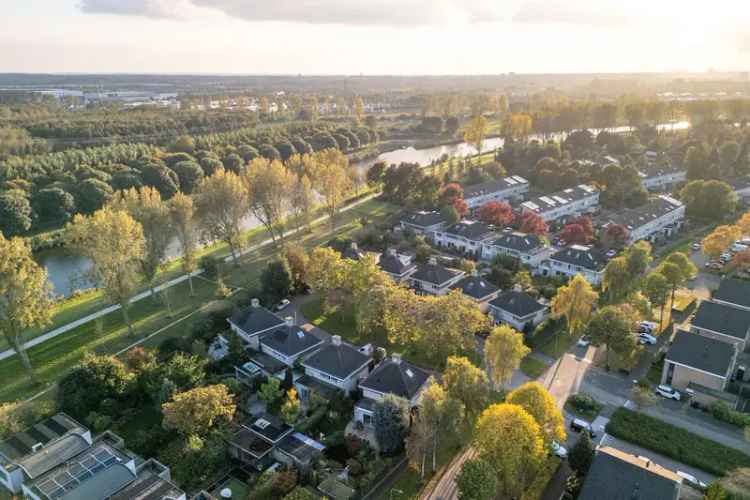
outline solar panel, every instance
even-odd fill
[[[108,450],[104,449],[99,449],[94,455],[94,456],[98,461],[105,462],[109,459],[115,457]]]
[[[559,196],[556,195],[552,197],[563,205],[569,201]]]
[[[554,201],[550,198],[546,196],[544,196],[539,198],[540,200],[549,205],[553,205],[552,206],[556,205],[555,201]]]
[[[510,185],[514,185],[518,183],[519,182],[515,179],[511,177],[509,177],[504,180]]]
[[[91,472],[94,473],[96,473],[104,469],[105,467],[103,464],[99,463],[97,464],[91,468]]]

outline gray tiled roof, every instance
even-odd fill
[[[380,258],[378,263],[380,268],[385,272],[397,276],[402,276],[411,270],[416,268],[416,263],[404,256],[398,255],[391,255],[387,252],[380,256]]]
[[[610,219],[609,223],[621,225],[631,230],[636,229],[680,208],[683,204],[679,201],[664,195],[660,195],[649,200],[646,204],[636,208],[630,209],[625,209],[616,214]]]
[[[733,279],[723,279],[720,284],[718,289],[714,292],[713,296],[714,300],[720,300],[728,303],[735,304],[742,307],[746,307],[750,308],[750,282]]]
[[[414,365],[403,360],[396,362],[391,358],[382,361],[364,381],[359,384],[363,388],[369,389],[386,394],[393,394],[403,398],[410,399],[414,397],[430,376],[428,372]]]
[[[528,181],[520,176],[511,176],[502,179],[490,181],[483,183],[464,187],[464,198],[467,199],[512,188],[522,184],[528,185]]]
[[[495,246],[509,249],[521,252],[526,253],[543,246],[543,242],[538,236],[531,234],[527,234],[519,232],[508,232],[503,234],[491,244]]]
[[[726,376],[735,353],[735,348],[733,344],[682,330],[678,330],[666,356],[666,360],[685,365],[723,377]]]
[[[487,297],[499,291],[499,288],[489,282],[485,279],[479,276],[467,276],[451,287],[454,290],[461,290],[464,294],[477,300],[485,299]]]
[[[490,302],[490,305],[508,312],[518,317],[524,317],[535,313],[546,308],[538,302],[526,292],[508,291],[500,295]]]
[[[741,340],[745,340],[750,326],[750,311],[743,310],[729,306],[707,301],[703,301],[698,308],[692,322],[693,326],[730,336]]]
[[[294,356],[310,349],[317,345],[322,344],[322,340],[311,332],[306,331],[298,326],[288,326],[287,325],[264,334],[261,336],[260,343],[270,348],[287,356]]]
[[[244,427],[249,429],[261,437],[272,443],[274,443],[292,431],[292,427],[283,422],[281,419],[271,414],[265,413],[253,416],[246,424],[243,424]]]
[[[479,221],[465,220],[457,223],[445,229],[444,233],[454,236],[462,237],[474,241],[483,241],[493,236],[494,234],[493,230],[486,224]]]
[[[462,271],[451,269],[435,264],[427,263],[428,264],[419,265],[416,272],[410,277],[417,280],[434,284],[441,285],[461,274],[462,274]]]
[[[17,462],[19,466],[23,467],[29,477],[34,478],[39,476],[65,462],[87,449],[90,445],[81,435],[75,434],[69,434],[59,439],[44,447],[40,452],[32,454]]]
[[[585,198],[596,196],[599,192],[591,186],[583,184],[554,193],[533,198],[521,204],[525,208],[535,212],[540,213],[560,207]]]
[[[569,264],[579,266],[594,271],[599,271],[603,270],[607,263],[606,256],[600,251],[591,247],[576,245],[572,245],[557,252],[550,257],[551,259]]]
[[[232,315],[230,321],[247,334],[252,335],[267,330],[276,326],[283,326],[286,322],[264,307],[257,307],[249,306]]]
[[[412,225],[422,227],[428,227],[440,224],[445,222],[444,217],[437,211],[430,212],[424,211],[420,211],[405,215],[401,220],[403,222]]]
[[[329,343],[313,354],[304,361],[303,365],[328,374],[340,379],[345,379],[356,371],[370,360],[370,357],[360,352],[354,347],[343,342],[338,345]]]
[[[165,480],[150,472],[139,475],[137,479],[113,495],[109,500],[159,500],[176,499],[185,493],[169,481]]]

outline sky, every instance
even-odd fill
[[[750,70],[750,2],[744,0],[484,0],[3,0],[3,15],[0,19],[0,72],[215,73],[252,74],[460,74],[695,71],[716,70]]]

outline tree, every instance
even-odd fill
[[[283,242],[283,218],[289,210],[291,205],[290,197],[296,181],[294,174],[285,168],[279,160],[270,161],[264,158],[253,159],[243,173],[242,177],[248,197],[250,211],[266,228],[274,241],[278,240]]]
[[[582,432],[580,435],[569,456],[569,462],[571,467],[576,471],[578,475],[582,477],[586,475],[593,460],[594,454],[594,449],[589,432]]]
[[[551,395],[540,383],[533,381],[525,384],[510,392],[506,398],[506,402],[510,404],[516,404],[524,408],[535,420],[539,426],[545,444],[549,445],[553,441],[564,442],[566,438],[565,423],[562,414],[558,408],[555,400]]]
[[[262,290],[265,297],[271,302],[277,302],[284,298],[289,297],[292,286],[292,277],[291,270],[288,263],[284,257],[273,261],[268,264],[262,273],[260,278]]]
[[[566,321],[571,336],[576,337],[580,334],[589,318],[594,305],[598,299],[598,295],[587,281],[578,273],[567,285],[560,288],[552,301],[551,306],[552,315],[558,318],[564,317]]]
[[[705,150],[700,144],[696,146],[692,146],[687,149],[684,160],[688,180],[704,179],[708,178],[708,173],[710,162],[707,154]]]
[[[602,282],[602,290],[606,295],[608,303],[612,304],[623,300],[629,294],[632,281],[630,273],[628,269],[627,260],[623,255],[610,260],[604,270],[604,274]]]
[[[486,362],[489,368],[491,379],[496,388],[500,388],[510,381],[514,371],[518,369],[523,358],[530,353],[530,349],[523,343],[523,335],[507,325],[503,325],[494,327],[491,332],[485,343],[484,353]]]
[[[24,330],[31,328],[44,326],[50,323],[53,304],[51,298],[52,288],[48,280],[46,271],[34,260],[31,248],[27,241],[19,238],[5,239],[0,231],[0,329],[6,341],[19,357],[21,364],[33,381],[34,373],[27,353],[24,347]]]
[[[590,241],[591,235],[586,234],[586,228],[580,224],[571,222],[565,225],[560,235],[560,239],[563,240],[567,244],[574,244],[585,245]]]
[[[743,214],[738,220],[736,224],[740,229],[743,234],[747,234],[750,233],[750,211]]]
[[[432,433],[432,468],[433,474],[437,469],[437,456],[439,445],[439,436],[451,432],[455,432],[463,422],[464,407],[460,401],[450,397],[444,387],[432,380],[430,380],[426,389],[422,392],[419,418],[423,419]]]
[[[727,492],[727,496],[731,499],[742,499],[750,497],[750,468],[741,467],[731,471],[718,481]]]
[[[308,227],[311,221],[314,205],[314,192],[309,178],[305,174],[296,180],[292,188],[290,199],[290,211],[295,223],[295,229],[298,234],[302,227]]]
[[[495,499],[498,486],[497,476],[492,466],[486,461],[474,458],[466,461],[463,465],[460,472],[456,478],[456,483],[458,490],[458,496],[459,500],[491,500]]]
[[[318,495],[311,493],[309,489],[302,486],[298,485],[289,493],[284,496],[282,500],[316,500],[319,498]]]
[[[96,283],[101,286],[109,300],[120,305],[130,335],[135,334],[129,315],[130,300],[136,290],[138,274],[141,269],[141,264],[146,252],[146,243],[141,225],[132,218],[128,213],[104,208],[89,216],[77,215],[67,227],[65,237],[67,244],[92,261],[91,276]]]
[[[460,401],[464,406],[469,421],[473,421],[486,406],[489,396],[489,386],[486,372],[472,364],[466,357],[450,356],[447,360],[446,368],[443,375],[443,384],[450,398]]]
[[[730,267],[735,270],[738,270],[747,272],[750,268],[750,250],[745,250],[735,254],[730,262]]]
[[[287,398],[281,408],[282,419],[289,425],[293,425],[299,417],[302,411],[301,403],[297,396],[297,392],[293,387],[286,391]]]
[[[603,232],[602,239],[602,243],[605,248],[622,248],[627,244],[629,237],[629,231],[625,226],[618,224],[608,224]]]
[[[461,198],[457,198],[453,200],[452,205],[459,217],[463,217],[467,215],[469,211],[468,204]]]
[[[655,271],[647,275],[644,285],[643,290],[650,302],[654,305],[660,307],[660,325],[663,325],[663,321],[664,309],[668,301],[670,290],[670,285],[666,277],[660,271]]]
[[[727,183],[715,180],[707,181],[698,180],[688,183],[680,192],[680,198],[686,206],[686,212],[688,216],[694,217],[706,220],[721,220],[726,214],[734,213],[737,203],[737,196],[731,187]]]
[[[206,434],[212,428],[224,422],[228,422],[233,419],[236,408],[233,396],[229,392],[227,386],[222,384],[211,385],[199,387],[183,392],[175,394],[172,401],[162,404],[162,411],[164,416],[163,424],[166,429],[174,429],[184,435],[199,434]]]
[[[141,167],[141,174],[143,182],[146,186],[150,186],[158,190],[162,197],[166,199],[170,198],[180,190],[179,177],[174,171],[162,163],[151,162]]]
[[[461,217],[456,209],[453,205],[445,205],[441,208],[440,213],[442,217],[445,221],[447,226],[450,226],[459,222]]]
[[[674,303],[674,297],[677,288],[696,275],[698,270],[687,255],[682,252],[674,252],[665,259],[659,269],[662,274],[664,275],[671,287],[671,303]]]
[[[703,253],[713,258],[717,258],[723,253],[737,240],[743,235],[740,227],[732,225],[722,225],[717,227],[714,231],[705,237],[701,242],[701,246]]]
[[[727,495],[726,491],[720,482],[713,482],[707,488],[703,497],[703,500],[727,500]]]
[[[376,403],[373,412],[373,421],[375,437],[381,453],[388,455],[398,452],[403,446],[407,430],[408,420],[408,403],[402,398],[389,394]]]
[[[17,189],[0,193],[0,231],[9,236],[14,236],[26,232],[31,228],[32,220],[32,208],[25,194]]]
[[[283,395],[283,391],[280,386],[281,384],[280,380],[274,377],[268,377],[265,383],[261,385],[258,395],[260,399],[266,403],[270,408],[276,405]]]
[[[74,197],[68,192],[58,187],[52,187],[40,190],[34,197],[33,204],[35,213],[42,219],[46,221],[61,221],[66,222],[74,214],[76,210]]]
[[[187,194],[193,193],[193,191],[204,177],[204,172],[201,166],[196,161],[183,161],[176,164],[173,168],[178,177],[181,191]]]
[[[514,218],[513,210],[507,202],[490,202],[480,207],[478,214],[478,219],[487,224],[499,226],[506,226],[512,223]]]
[[[488,126],[488,122],[486,118],[480,114],[472,119],[467,125],[464,134],[464,141],[465,141],[473,145],[477,150],[477,154],[481,154],[482,150],[482,147]]]
[[[546,235],[548,231],[548,227],[541,216],[534,212],[526,212],[521,217],[520,226],[519,230],[524,233],[529,234],[540,236]]]
[[[335,226],[335,219],[341,204],[351,188],[351,182],[350,178],[347,174],[347,170],[349,166],[347,157],[339,151],[334,149],[327,149],[316,153],[315,169],[312,173],[312,182],[315,189],[325,200],[325,205],[330,221],[332,227]]]
[[[62,378],[59,384],[58,399],[59,408],[75,418],[83,419],[92,411],[99,409],[104,401],[110,399],[118,400],[124,396],[132,379],[131,375],[122,361],[112,356],[100,356],[89,354],[72,370]]]
[[[641,385],[635,385],[631,391],[631,398],[635,404],[637,408],[641,409],[649,406],[653,406],[657,401],[656,396],[648,385],[643,386]]]
[[[420,331],[424,333],[419,336],[419,341],[423,346],[425,354],[432,359],[439,363],[449,356],[470,350],[475,347],[475,334],[488,326],[487,318],[476,306],[475,302],[464,294],[456,290],[444,296],[425,296],[418,299],[418,307],[415,316],[420,323]]]
[[[83,213],[90,214],[102,207],[109,201],[113,193],[112,188],[106,183],[98,179],[93,178],[89,178],[80,183],[77,189],[76,204],[79,210]]]
[[[463,199],[463,189],[461,185],[453,182],[445,185],[441,191],[439,201],[441,205],[452,205],[455,199],[459,198]]]
[[[364,118],[364,104],[363,100],[361,96],[356,96],[353,100],[353,104],[355,116],[358,124],[362,122]]]
[[[145,250],[140,260],[140,270],[151,290],[151,295],[155,298],[154,282],[157,274],[165,261],[167,248],[172,238],[171,220],[168,205],[164,202],[156,189],[149,187],[144,187],[139,189],[134,188],[116,193],[109,206],[114,211],[123,211],[127,213],[141,226],[145,240]]]
[[[323,307],[325,308],[327,304],[327,300],[330,292],[338,288],[342,285],[346,271],[344,265],[343,260],[338,252],[328,247],[317,247],[312,250],[309,256],[307,267],[307,283],[314,291],[318,293]]]
[[[190,296],[194,296],[194,291],[192,278],[192,274],[197,268],[197,251],[198,237],[195,216],[195,206],[192,198],[182,193],[177,193],[168,203],[171,225],[175,233],[180,246],[182,257],[182,269],[188,275],[188,279],[190,291]]]
[[[478,453],[478,458],[487,462],[496,473],[499,486],[499,498],[519,498],[535,478],[540,466],[546,458],[546,452],[539,426],[531,415],[520,406],[513,404],[494,404],[484,410],[476,424],[474,446]]]
[[[587,327],[587,333],[591,339],[592,344],[599,346],[603,345],[606,346],[606,367],[608,371],[610,367],[610,351],[614,352],[624,358],[626,358],[636,349],[635,339],[632,330],[634,319],[626,312],[622,306],[606,306],[595,313],[591,319]]]
[[[199,221],[204,234],[211,239],[219,239],[228,244],[235,265],[237,265],[237,249],[240,244],[240,224],[247,211],[247,192],[240,179],[236,174],[219,168],[213,175],[204,179],[198,187],[196,206]]]
[[[299,246],[288,246],[285,250],[284,257],[289,266],[292,278],[292,286],[294,293],[301,293],[305,291],[307,286],[307,274],[308,258],[303,248]]]

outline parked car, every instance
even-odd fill
[[[556,456],[562,459],[566,459],[568,455],[567,449],[556,441],[552,441],[550,448],[551,453]]]
[[[739,243],[734,243],[730,248],[731,251],[736,253],[748,250],[750,247],[747,246]]]
[[[723,268],[723,263],[718,261],[707,261],[705,265],[706,268],[711,269],[719,270]]]
[[[654,336],[647,333],[639,333],[638,336],[638,342],[643,345],[648,344],[652,345],[656,344],[657,340]]]
[[[579,433],[585,430],[588,432],[591,438],[595,438],[596,436],[590,423],[584,420],[578,418],[574,418],[570,424],[570,428],[574,431]]]
[[[719,259],[720,261],[725,263],[731,260],[732,258],[732,254],[728,253],[722,253]]]
[[[290,305],[290,301],[287,299],[282,299],[276,307],[277,312],[278,311],[281,311]]]
[[[639,328],[638,332],[641,333],[646,333],[650,334],[654,332],[658,327],[658,324],[654,322],[648,321],[641,321],[639,324]]]
[[[701,249],[702,248],[700,243],[696,242],[691,245],[692,250],[696,251],[700,251]]]
[[[582,336],[577,342],[577,346],[582,347],[588,347],[590,344],[590,338],[587,336]]]
[[[656,394],[668,399],[672,399],[676,401],[681,401],[681,394],[670,386],[666,385],[658,385],[655,391]]]
[[[613,258],[617,253],[617,251],[613,249],[610,250],[606,252],[606,257],[609,258]]]
[[[695,487],[699,489],[707,489],[708,485],[694,476],[688,473],[679,470],[675,472],[679,476],[686,482]]]

